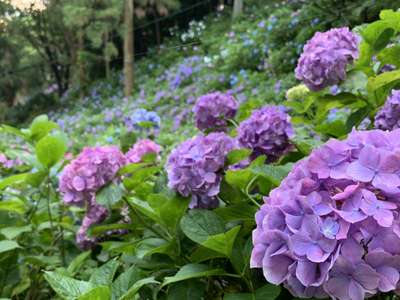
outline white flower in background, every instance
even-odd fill
[[[42,11],[46,9],[46,2],[48,1],[42,0],[8,0],[8,3],[15,8],[22,11],[32,10],[33,11]]]

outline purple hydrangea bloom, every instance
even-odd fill
[[[224,130],[228,124],[227,123],[227,119],[233,119],[235,115],[238,108],[238,104],[234,97],[230,95],[219,92],[213,92],[199,97],[193,109],[194,115],[195,115],[196,125],[199,129],[203,131],[211,129]]]
[[[118,170],[127,162],[125,157],[121,151],[115,146],[104,146],[100,147],[90,147],[84,148],[77,158],[65,167],[60,178],[59,190],[63,196],[64,203],[70,205],[87,206],[87,213],[82,222],[82,225],[77,234],[77,243],[82,249],[94,245],[95,239],[87,236],[87,230],[93,224],[97,224],[101,222],[107,217],[108,213],[107,209],[98,204],[95,199],[96,192],[116,178]]]
[[[400,90],[392,90],[391,94],[386,101],[384,105],[378,113],[376,114],[374,124],[377,129],[387,130],[391,130],[396,129],[400,127]]]
[[[347,27],[332,29],[324,33],[318,32],[310,39],[304,47],[303,52],[300,58],[295,72],[296,78],[304,82],[311,90],[316,91],[320,90],[328,86],[338,84],[346,78],[346,66],[358,58],[359,54],[358,46],[360,39],[357,35],[352,33]]]
[[[226,156],[234,147],[234,143],[233,139],[223,133],[212,133],[206,136],[200,135],[184,142],[174,149],[170,155],[167,162],[166,168],[168,175],[169,187],[177,191],[184,197],[192,196],[192,201],[189,208],[215,208],[218,204],[217,196],[220,190],[220,184],[225,163]]]
[[[353,131],[346,140],[342,141],[332,139],[320,148],[312,152],[309,157],[297,163],[278,188],[274,189],[255,216],[257,226],[253,233],[253,248],[250,265],[254,268],[262,268],[265,278],[270,282],[276,284],[284,284],[295,297],[312,298],[329,298],[343,300],[361,300],[381,292],[395,291],[400,284],[400,191],[400,128],[391,132],[378,130],[364,131]]]
[[[292,148],[289,140],[293,135],[293,129],[290,120],[290,116],[286,113],[282,107],[274,106],[264,106],[264,107],[253,112],[249,118],[241,123],[238,129],[238,142],[240,146],[253,150],[252,157],[253,159],[260,155],[267,155],[268,161],[274,161]]]
[[[129,163],[137,163],[141,162],[143,156],[147,154],[154,153],[157,155],[161,152],[161,148],[159,145],[152,141],[147,139],[142,139],[135,143],[133,146],[125,155],[126,158]]]

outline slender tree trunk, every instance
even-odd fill
[[[126,97],[131,97],[134,83],[133,65],[134,63],[134,40],[133,19],[134,5],[133,0],[125,0],[124,23],[125,27],[124,46],[124,93]]]
[[[233,13],[233,18],[235,18],[239,16],[243,13],[243,0],[234,0]]]
[[[106,78],[108,79],[110,76],[110,57],[108,51],[107,53],[107,49],[109,38],[109,32],[110,31],[106,30],[104,40],[105,38],[104,44],[105,48],[104,52],[105,68]]]
[[[83,99],[84,95],[86,86],[85,65],[84,56],[83,50],[84,52],[84,35],[83,30],[80,30],[78,34],[78,65],[80,93]]]

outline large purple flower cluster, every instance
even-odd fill
[[[217,196],[220,190],[220,184],[222,177],[222,173],[225,163],[226,156],[234,147],[234,141],[228,136],[223,133],[212,133],[206,136],[200,135],[186,141],[173,150],[168,159],[166,167],[169,183],[169,187],[176,190],[185,197],[192,196],[192,200],[189,207],[192,208],[215,208],[218,204]]]
[[[380,292],[394,291],[400,284],[400,212],[399,208],[400,184],[400,129],[390,132],[378,130],[368,131],[353,131],[345,141],[331,140],[317,150],[313,151],[309,157],[297,163],[285,180],[272,192],[256,215],[257,226],[253,233],[253,249],[251,259],[251,268],[262,268],[265,277],[270,283],[283,284],[297,297],[333,298],[343,300],[360,300]]]
[[[126,164],[126,158],[116,146],[104,146],[102,147],[86,147],[78,156],[78,157],[65,167],[61,175],[59,189],[63,196],[64,202],[69,205],[87,206],[87,213],[83,220],[82,225],[77,234],[77,242],[80,247],[87,248],[94,244],[95,239],[88,236],[87,231],[92,224],[97,224],[101,222],[107,217],[108,213],[107,209],[98,204],[95,199],[96,192],[116,178],[117,172],[122,166]]]
[[[234,97],[228,94],[224,94],[220,92],[213,92],[199,97],[193,109],[194,115],[195,115],[196,125],[200,130],[204,131],[210,129],[224,130],[228,124],[226,120],[234,118],[235,115],[238,108],[238,104]]]
[[[387,130],[391,130],[395,129],[400,128],[400,90],[393,90],[391,95],[389,96],[381,110],[376,114],[374,124],[377,129]]]
[[[303,81],[311,90],[316,91],[320,90],[328,86],[337,84],[346,78],[346,66],[358,58],[359,54],[358,46],[360,39],[357,35],[352,33],[347,27],[332,29],[324,33],[318,32],[310,39],[304,47],[303,52],[300,58],[295,72],[296,78]]]
[[[253,159],[260,155],[267,155],[268,161],[273,161],[292,148],[288,138],[293,137],[293,129],[291,124],[290,117],[284,110],[283,108],[275,106],[265,106],[260,109],[253,112],[249,118],[241,123],[238,129],[238,135],[237,139],[240,146],[250,149],[254,152],[250,155]]]

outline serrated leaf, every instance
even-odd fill
[[[278,186],[281,182],[287,175],[290,171],[294,165],[291,163],[288,164],[284,165],[270,165],[256,166],[251,168],[252,172],[269,180],[273,185]]]
[[[67,269],[68,272],[73,275],[74,273],[78,271],[86,259],[90,256],[91,252],[92,251],[85,251],[74,258],[70,263]]]
[[[207,248],[211,249],[215,251],[223,254],[228,257],[231,255],[233,245],[237,235],[239,232],[241,228],[241,226],[236,226],[226,232],[215,235],[212,235],[207,238],[201,245]]]
[[[96,202],[110,210],[116,204],[121,200],[123,195],[123,191],[120,186],[115,183],[110,183],[110,184],[102,188],[96,195]]]
[[[139,291],[143,286],[150,284],[158,284],[160,283],[153,278],[155,277],[149,277],[147,278],[146,278],[139,280],[133,284],[133,286],[129,288],[129,290],[119,299],[122,300],[131,300]]]
[[[214,268],[210,266],[202,264],[189,264],[184,266],[173,276],[165,277],[162,287],[167,285],[173,283],[190,279],[197,278],[225,275],[227,274],[225,270],[217,268]]]
[[[107,300],[111,298],[111,292],[109,287],[107,286],[98,286],[90,290],[86,293],[79,297],[78,300]]]
[[[248,149],[235,149],[228,153],[227,158],[228,165],[233,165],[240,162],[245,159],[247,159],[250,155],[252,151]]]
[[[28,225],[24,226],[17,226],[1,228],[0,230],[0,234],[1,234],[7,238],[5,239],[11,240],[17,237],[21,234],[24,233],[29,232],[32,230],[32,226],[31,225]]]
[[[0,253],[6,252],[11,250],[15,250],[16,249],[21,248],[17,242],[10,240],[4,240],[0,241]]]
[[[138,281],[144,277],[144,273],[135,265],[128,269],[120,275],[118,277],[113,283],[112,286],[112,300],[114,300],[118,299],[123,296],[134,283]]]
[[[54,129],[60,128],[59,127],[55,122],[49,121],[47,116],[45,115],[41,115],[37,117],[36,117],[31,124],[30,128],[31,138],[32,138],[37,141],[44,137],[48,134]]]
[[[89,281],[95,285],[109,285],[111,284],[119,265],[118,261],[112,260],[106,263],[100,267],[95,269],[92,274],[89,280]]]
[[[61,297],[65,299],[74,299],[79,297],[95,287],[92,283],[84,281],[77,280],[60,274],[55,272],[46,271],[44,275],[45,278],[55,292]]]
[[[67,149],[67,144],[66,146],[65,140],[60,137],[56,136],[45,136],[36,143],[35,149],[37,158],[44,167],[50,168],[62,159]]]
[[[26,206],[24,201],[20,199],[15,198],[15,199],[3,201],[0,201],[0,211],[4,211],[12,213],[22,214],[25,213],[26,209]]]
[[[0,190],[2,190],[9,186],[22,183],[27,179],[30,173],[21,173],[23,174],[12,175],[7,177],[0,181]]]

